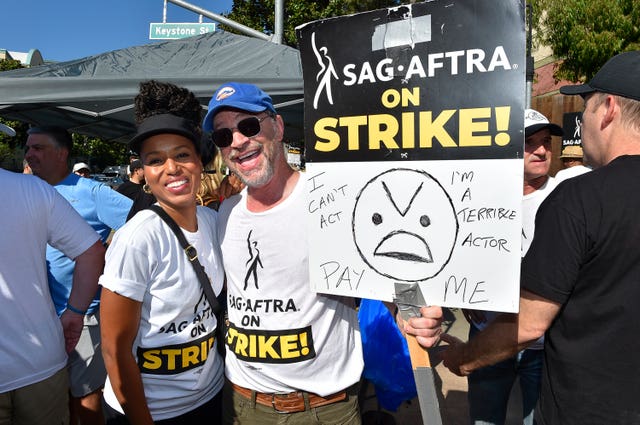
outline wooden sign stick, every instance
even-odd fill
[[[414,335],[406,335],[416,386],[421,413],[424,425],[442,425],[442,421],[439,408],[439,404],[435,386],[435,382],[428,351],[420,346]],[[398,305],[401,316],[403,320],[407,320],[411,317],[420,317],[420,307],[427,305],[417,283],[395,283],[396,295],[394,302]]]

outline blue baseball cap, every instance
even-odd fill
[[[203,131],[208,132],[213,131],[213,119],[216,113],[225,108],[231,108],[254,113],[260,112],[268,110],[276,114],[271,97],[258,87],[252,84],[230,82],[220,86],[213,95],[208,106],[208,111],[203,121]]]

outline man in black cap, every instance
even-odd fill
[[[156,201],[155,197],[150,193],[144,192],[144,184],[145,186],[143,163],[138,159],[134,159],[129,166],[129,179],[120,185],[117,189],[118,192],[133,200],[133,205],[127,217],[127,221],[139,211],[147,208],[155,203]]]
[[[443,353],[444,364],[456,374],[467,375],[475,369],[511,356],[545,334],[545,358],[540,397],[536,415],[537,424],[640,424],[640,404],[636,401],[640,388],[640,339],[640,322],[637,317],[637,301],[640,297],[640,251],[637,246],[640,235],[640,221],[637,216],[640,204],[640,140],[640,51],[621,53],[609,60],[588,84],[561,87],[562,94],[583,96],[585,102],[582,124],[582,140],[585,157],[595,170],[564,182],[547,197],[537,213],[535,237],[522,264],[520,309],[519,316],[502,315],[467,345],[449,335],[442,338],[452,345]]]
[[[117,189],[118,192],[128,197],[134,201],[138,195],[142,190],[144,183],[144,172],[142,162],[138,159],[132,161],[128,167],[129,169],[129,179],[121,184]]]

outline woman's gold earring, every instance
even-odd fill
[[[148,184],[144,184],[142,188],[142,189],[145,193],[150,194],[152,193],[151,190],[150,186]]]

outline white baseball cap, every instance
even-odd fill
[[[89,165],[83,162],[79,162],[74,165],[72,170],[74,173],[83,169],[86,169],[90,171],[90,169]]]
[[[528,137],[533,134],[544,128],[549,128],[551,135],[558,136],[563,136],[563,131],[561,127],[555,124],[549,122],[549,120],[541,113],[533,109],[525,109],[525,137]]]
[[[15,130],[12,128],[4,124],[0,123],[0,132],[1,132],[11,137],[14,137],[16,134]]]

